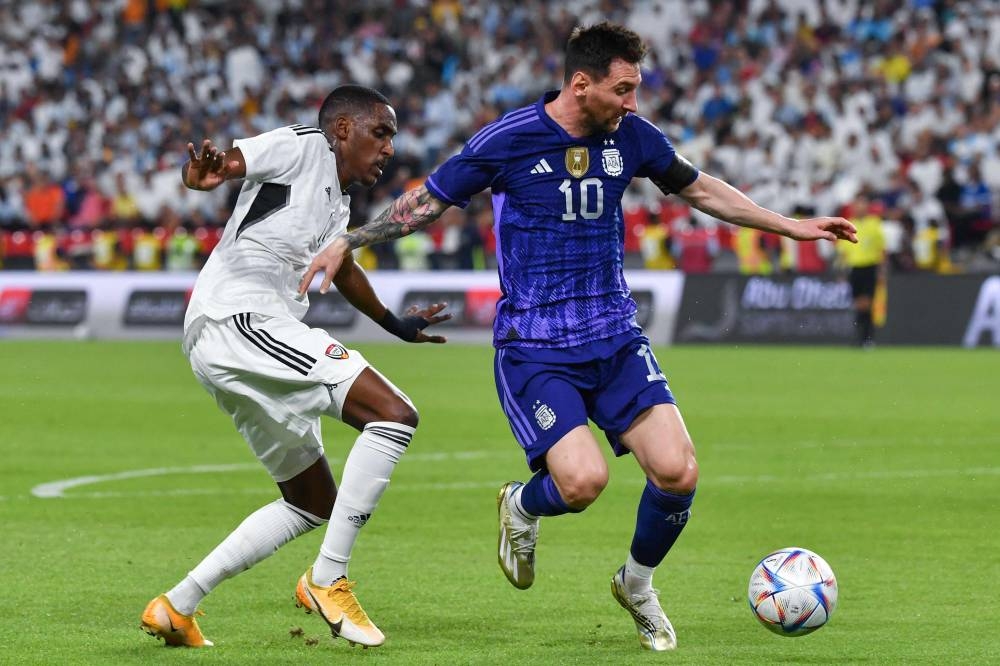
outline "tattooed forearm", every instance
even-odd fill
[[[390,206],[368,223],[348,233],[344,237],[352,249],[398,238],[408,235],[429,225],[441,215],[448,205],[431,195],[425,187],[421,186],[402,195],[392,202]]]

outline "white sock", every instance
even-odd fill
[[[357,439],[346,460],[341,482],[326,533],[312,571],[313,583],[320,586],[329,586],[338,578],[347,576],[348,565],[353,547],[361,527],[368,521],[389,482],[393,469],[406,449],[415,431],[412,427],[392,422],[372,422],[367,425]]]
[[[523,522],[530,523],[540,518],[529,513],[523,508],[521,501],[521,496],[524,485],[517,488],[509,497],[508,505],[515,517],[521,519]]]
[[[645,566],[635,561],[630,552],[625,563],[624,581],[627,588],[631,593],[636,593],[645,591],[651,589],[652,585],[652,577],[656,567],[651,567]]]
[[[262,507],[250,515],[233,531],[178,584],[165,595],[178,612],[187,615],[193,614],[201,600],[221,582],[236,575],[276,552],[278,548],[295,538],[319,526],[325,521],[288,503],[282,498]]]

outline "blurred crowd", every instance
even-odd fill
[[[893,270],[997,271],[1000,259],[1000,4],[994,0],[563,0],[369,0],[364,3],[327,0],[0,0],[0,260],[4,268],[196,269],[216,244],[240,184],[205,193],[185,190],[178,177],[188,142],[210,137],[219,146],[290,123],[315,124],[319,103],[332,88],[348,81],[378,88],[392,100],[398,115],[397,155],[380,184],[368,192],[353,192],[355,223],[363,222],[452,153],[483,124],[561,84],[561,50],[573,26],[613,19],[638,31],[652,47],[642,71],[640,112],[661,127],[690,162],[746,191],[755,200],[786,215],[878,216]],[[730,227],[660,194],[647,181],[634,182],[623,207],[628,266],[705,272],[715,270],[825,272],[836,259],[824,244],[797,246]],[[384,269],[473,268],[493,266],[492,211],[483,195],[464,210],[451,209],[431,230],[365,251],[364,264]]]

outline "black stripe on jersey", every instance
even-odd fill
[[[248,228],[264,220],[274,213],[288,206],[290,199],[290,191],[291,185],[285,185],[274,183],[263,183],[256,195],[246,215],[240,224],[236,233],[236,239]]]
[[[234,321],[241,334],[262,351],[276,360],[298,372],[304,376],[308,375],[308,372],[311,367],[295,357],[291,357],[280,350],[272,347],[264,340],[260,336],[258,331],[254,331],[250,325],[250,317],[249,313],[242,313],[234,316]]]
[[[321,130],[317,129],[310,129],[312,130],[297,131],[294,133],[298,136],[304,136],[314,134],[319,134],[323,135],[325,133]]]

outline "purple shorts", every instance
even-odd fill
[[[498,397],[515,437],[525,451],[529,467],[533,470],[543,469],[545,452],[571,430],[592,420],[605,434],[616,456],[628,453],[619,438],[642,412],[657,404],[675,404],[675,400],[645,336],[633,333],[566,350],[506,347],[496,350],[494,366]]]

